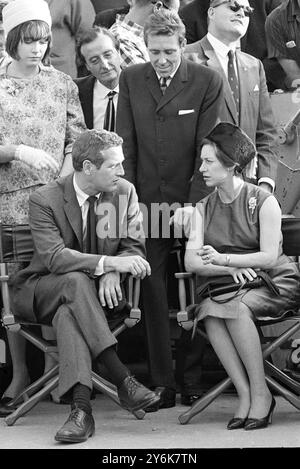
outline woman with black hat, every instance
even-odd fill
[[[239,403],[233,418],[229,422],[227,428],[231,430],[239,428],[250,430],[266,427],[270,423],[275,405],[275,401],[266,385],[260,340],[254,322],[255,318],[264,319],[279,317],[282,311],[295,307],[299,293],[300,281],[298,266],[282,253],[281,214],[280,208],[274,196],[255,185],[243,181],[239,174],[254,157],[256,153],[255,146],[246,134],[238,127],[230,123],[220,122],[203,142],[201,152],[201,165],[199,169],[207,185],[216,188],[214,192],[198,203],[193,214],[185,258],[186,269],[202,277],[211,277],[231,275],[235,283],[255,280],[258,270],[266,270],[281,294],[277,296],[265,287],[250,289],[242,289],[228,301],[217,303],[208,298],[200,299],[197,308],[197,320],[203,320],[210,342],[236,388],[239,399]]]

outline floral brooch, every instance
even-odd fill
[[[249,209],[249,211],[250,209],[252,216],[257,205],[257,201],[256,197],[251,197],[249,200],[248,205]]]

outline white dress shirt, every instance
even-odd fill
[[[76,182],[76,176],[74,172],[73,180],[73,184],[77,199],[80,209],[81,209],[82,219],[83,239],[85,239],[87,230],[87,219],[89,207],[89,203],[87,199],[90,197],[90,196],[81,190]],[[98,276],[102,275],[104,272],[104,260],[106,256],[104,255],[103,254],[95,270],[94,274]],[[101,193],[95,195],[99,202],[99,200]]]
[[[232,47],[230,48],[210,33],[207,33],[207,38],[214,50],[228,80],[228,59],[229,61],[228,54],[229,50],[233,50],[235,53],[236,48]],[[246,169],[246,175],[251,178],[255,178],[257,167],[258,161],[257,163],[257,158],[254,158],[249,164]],[[258,184],[264,183],[264,182],[270,185],[273,191],[275,187],[275,183],[272,179],[267,177],[263,177],[258,180]],[[235,70],[238,78],[238,73],[236,61],[235,59],[234,64]]]
[[[116,111],[117,107],[119,88],[119,84],[112,90],[106,87],[101,83],[97,79],[94,84],[93,97],[93,128],[97,130],[101,130],[103,129],[106,110],[108,102],[108,98],[107,96],[109,92],[114,91],[117,93],[113,96],[113,101]]]

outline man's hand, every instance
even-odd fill
[[[132,256],[106,256],[104,262],[104,271],[115,271],[121,273],[131,273],[134,277],[143,279],[147,275],[151,275],[151,269],[149,263],[145,259],[138,255]]]
[[[99,299],[100,303],[103,307],[107,306],[109,308],[117,307],[120,300],[122,300],[122,293],[120,285],[120,274],[117,272],[109,272],[104,274],[100,277],[99,286]]]
[[[187,206],[187,207],[178,208],[170,219],[169,225],[173,224],[174,225],[174,229],[176,230],[176,226],[180,228],[180,229],[184,229],[185,236],[189,238],[190,226],[190,222],[192,214],[195,208],[191,206]]]

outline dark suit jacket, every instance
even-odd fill
[[[78,87],[79,93],[79,97],[81,104],[83,112],[86,125],[88,129],[93,129],[93,94],[94,86],[96,78],[92,74],[86,77],[80,78],[74,80]]]
[[[219,115],[219,111],[222,100],[222,79],[218,73],[200,65],[187,61],[183,59],[164,95],[162,95],[156,73],[150,63],[134,65],[122,71],[120,78],[120,89],[117,113],[117,131],[124,139],[123,149],[125,157],[124,167],[125,171],[125,177],[136,186],[140,201],[148,205],[153,202],[183,203],[189,201],[195,202],[208,193],[202,178],[195,178],[191,187],[191,179],[195,171],[198,176],[200,163],[196,158],[200,143],[215,125]]]
[[[258,165],[257,178],[268,177],[275,181],[276,177],[278,158],[274,151],[276,147],[276,141],[277,133],[269,96],[266,84],[265,75],[262,64],[259,60],[252,56],[237,50],[237,64],[239,76],[240,88],[240,121],[238,118],[235,105],[227,78],[211,44],[206,37],[193,44],[188,45],[185,50],[185,55],[188,59],[200,64],[205,65],[211,69],[217,70],[223,79],[224,85],[224,101],[220,117],[222,121],[228,121],[240,126],[248,135],[256,145],[258,153]]]
[[[241,50],[263,61],[269,88],[271,91],[275,88],[280,88],[284,77],[284,73],[281,67],[276,60],[267,58],[268,54],[267,51],[265,29],[265,21],[270,12],[283,2],[281,0],[249,0],[250,5],[254,8],[254,12],[250,20],[248,29],[241,41]],[[186,27],[186,37],[189,45],[203,38],[207,33],[207,12],[210,4],[210,0],[195,0],[180,9],[179,13]]]
[[[124,179],[120,180],[117,191],[110,193],[103,193],[97,211],[99,217],[97,225],[98,243],[98,255],[83,253],[82,224],[82,216],[73,185],[73,174],[65,178],[59,179],[41,188],[31,195],[29,203],[29,220],[35,248],[33,257],[29,266],[18,273],[15,280],[13,297],[15,313],[31,321],[35,321],[34,310],[34,295],[35,287],[40,277],[51,273],[57,275],[77,271],[84,272],[93,278],[96,267],[102,255],[118,256],[137,255],[145,257],[144,238],[138,236],[141,232],[141,213],[139,209],[137,196],[134,187]],[[109,215],[104,211],[109,210]],[[110,230],[108,238],[108,226]]]

